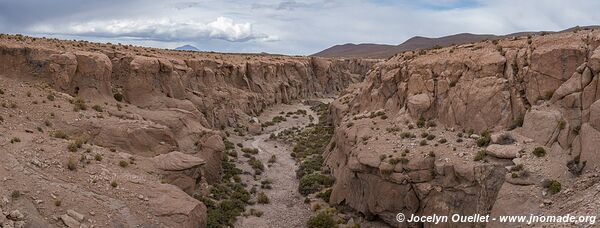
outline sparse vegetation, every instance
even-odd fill
[[[119,93],[115,93],[113,96],[116,101],[121,102],[124,100],[124,96],[123,95]]]
[[[99,105],[95,105],[91,107],[93,108],[92,109],[98,112],[103,112],[103,108]]]
[[[480,161],[482,160],[487,156],[487,152],[485,150],[481,150],[479,151],[478,151],[473,160],[476,161]]]
[[[264,192],[259,192],[261,193],[258,193],[257,199],[257,203],[262,204],[268,204],[270,203],[270,199],[268,197]]]
[[[120,167],[125,168],[127,168],[129,166],[129,162],[122,160],[120,161],[118,162],[120,163],[118,163]]]
[[[542,147],[537,147],[531,152],[537,157],[544,157],[546,154],[546,150]]]
[[[82,98],[78,98],[72,101],[72,102],[74,106],[73,109],[73,111],[77,112],[81,110],[87,110],[87,105],[84,99]]]
[[[260,151],[256,148],[242,148],[241,151],[245,153],[252,154],[258,154],[259,152]]]
[[[333,177],[324,175],[316,172],[304,176],[300,179],[299,188],[299,192],[304,195],[312,194],[313,193],[317,192],[326,187],[331,187],[334,181]]]
[[[503,145],[507,145],[512,144],[516,141],[515,140],[509,133],[503,133],[498,138],[498,142],[496,143]]]
[[[68,137],[66,133],[65,133],[61,130],[57,130],[53,132],[52,135],[53,137],[58,138],[64,139],[68,139]]]
[[[78,158],[77,160],[74,156],[69,156],[68,161],[67,159],[67,163],[66,165],[69,170],[73,171],[77,169],[78,162]]]
[[[482,132],[481,136],[477,140],[476,142],[478,147],[484,147],[488,146],[491,140],[491,133],[487,130],[483,132]]]
[[[327,211],[323,211],[318,214],[317,215],[310,218],[307,223],[307,227],[310,228],[329,228],[336,227],[336,223],[332,216],[331,212]]]
[[[549,182],[545,183],[545,186],[544,186],[550,194],[555,194],[561,191],[561,183],[559,181],[555,180],[550,180]]]

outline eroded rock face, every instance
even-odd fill
[[[250,124],[250,116],[255,116],[269,106],[294,100],[335,94],[353,83],[362,81],[366,73],[376,61],[333,59],[263,55],[230,55],[206,53],[190,53],[135,47],[27,38],[25,42],[0,36],[0,75],[2,80],[15,81],[34,84],[46,93],[57,97],[59,101],[84,99],[88,105],[86,114],[59,116],[53,122],[53,128],[60,129],[70,136],[69,140],[84,139],[88,143],[110,152],[111,157],[122,155],[118,164],[136,166],[136,169],[122,169],[118,177],[138,179],[122,183],[114,182],[113,188],[131,183],[139,184],[143,195],[137,195],[141,203],[149,201],[148,215],[141,216],[128,214],[129,207],[112,204],[117,201],[104,200],[109,207],[118,207],[121,214],[115,215],[113,227],[125,224],[132,226],[142,225],[145,216],[152,219],[147,224],[161,224],[171,227],[203,227],[206,221],[206,206],[188,195],[207,189],[199,189],[221,180],[221,161],[224,149],[223,139],[226,134],[220,130],[231,127],[242,134],[250,131],[257,133],[261,131],[260,125]],[[102,156],[94,159],[93,153],[80,156],[82,161],[102,160]],[[64,110],[55,105],[59,115],[72,111],[70,106]],[[83,191],[73,191],[71,198],[77,199]],[[93,104],[106,108],[95,109],[98,113],[90,113]],[[139,169],[144,169],[139,176],[128,173]],[[115,171],[108,167],[102,173]],[[167,184],[153,187],[159,181]],[[41,117],[50,113],[39,113]]]
[[[505,196],[514,187],[502,187],[511,184],[504,180],[510,176],[512,184],[528,186],[538,181],[539,177],[520,177],[517,171],[507,174],[507,168],[515,165],[512,160],[524,155],[524,142],[530,151],[531,143],[546,149],[552,167],[545,178],[565,178],[566,164],[571,161],[599,164],[600,160],[592,148],[598,148],[598,101],[600,97],[598,86],[600,31],[585,30],[580,32],[566,33],[483,42],[427,51],[422,53],[410,52],[399,54],[385,62],[375,65],[365,81],[344,91],[331,106],[331,119],[337,127],[334,140],[336,147],[327,154],[327,162],[337,180],[332,193],[332,203],[346,204],[364,213],[377,215],[391,225],[398,226],[391,215],[398,212],[423,214],[472,213],[489,213],[492,207],[497,211],[504,211],[509,203],[503,202],[494,207],[497,195],[501,191],[502,199],[516,200]],[[492,163],[487,165],[475,162],[463,162],[463,156],[470,156],[464,152],[445,152],[453,155],[435,157],[435,168],[414,169],[398,163],[393,170],[382,169],[384,161],[403,148],[418,148],[418,141],[403,138],[395,143],[394,131],[409,131],[407,125],[420,117],[437,121],[449,129],[473,129],[475,133],[487,130],[497,131],[516,128],[514,135],[527,138],[517,145],[492,145],[481,149],[481,158]],[[386,113],[388,120],[371,120],[371,125],[361,125],[364,117],[381,110]],[[386,133],[378,133],[378,128],[397,126]],[[373,147],[368,139],[372,136],[379,138]],[[405,157],[412,161],[415,157],[411,152]],[[383,191],[372,186],[382,186]]]

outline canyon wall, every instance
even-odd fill
[[[349,85],[363,80],[365,74],[376,61],[366,60],[313,58],[272,55],[230,54],[173,51],[129,46],[2,35],[0,43],[0,75],[7,80],[31,84],[43,83],[48,94],[59,93],[75,105],[79,97],[83,102],[104,107],[97,115],[70,113],[59,105],[50,106],[60,112],[52,126],[74,136],[89,136],[88,143],[106,148],[122,157],[136,156],[141,168],[146,163],[155,164],[145,173],[160,176],[160,182],[177,186],[180,190],[167,187],[155,188],[153,182],[138,183],[149,186],[141,189],[158,198],[149,200],[157,208],[150,208],[160,217],[167,217],[164,224],[184,225],[188,227],[199,227],[206,221],[206,208],[198,201],[181,193],[185,192],[190,195],[207,190],[205,185],[220,182],[222,153],[224,149],[223,139],[226,127],[240,134],[248,133],[248,126],[254,124],[252,118],[270,106],[299,99],[334,95]],[[130,216],[122,217],[116,214],[114,220],[123,220],[130,225],[139,220]],[[54,110],[38,110],[49,112],[41,116],[54,115]]]
[[[404,227],[409,224],[396,222],[394,216],[399,212],[427,215],[460,213],[466,215],[476,213],[489,214],[505,182],[506,166],[515,165],[511,160],[503,159],[484,163],[465,159],[478,150],[473,143],[464,144],[452,142],[420,147],[415,142],[390,134],[395,131],[410,131],[417,119],[432,120],[445,126],[442,134],[454,136],[460,130],[478,133],[488,129],[496,133],[510,129],[512,134],[525,137],[519,146],[531,144],[547,148],[551,156],[562,156],[554,163],[543,164],[565,179],[569,179],[566,164],[570,161],[587,162],[587,170],[595,168],[600,161],[597,150],[600,146],[600,127],[598,123],[600,107],[600,85],[599,81],[600,63],[600,31],[584,30],[580,31],[488,41],[445,48],[401,53],[374,67],[364,82],[345,90],[331,106],[331,117],[337,128],[327,162],[337,180],[331,198],[331,203],[344,204],[366,214],[375,215],[394,226]],[[410,148],[404,154],[410,161],[393,165],[383,161],[390,155],[405,148]],[[385,118],[379,119],[377,113],[385,113]],[[433,152],[436,156],[427,156],[428,149]],[[424,154],[414,156],[415,150]],[[458,224],[444,224],[451,227]]]

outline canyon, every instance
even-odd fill
[[[229,54],[170,50],[123,45],[5,35],[0,35],[0,145],[0,208],[5,216],[0,216],[0,227],[279,227],[285,224],[298,228],[313,223],[313,214],[328,216],[340,227],[500,227],[519,224],[448,223],[434,224],[397,222],[395,214],[440,215],[594,214],[600,206],[594,195],[600,190],[598,171],[600,140],[600,30],[580,29],[558,33],[521,35],[452,46],[401,52],[388,59],[331,58],[254,54]],[[331,177],[333,181],[303,192],[306,177]],[[318,167],[303,174],[310,161],[319,161]]]

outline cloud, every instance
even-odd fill
[[[225,17],[219,17],[215,20],[208,23],[203,23],[190,20],[188,21],[174,21],[166,19],[160,20],[122,20],[94,21],[82,23],[73,23],[66,27],[62,27],[43,25],[36,26],[31,30],[36,33],[69,35],[114,38],[125,38],[144,39],[162,41],[195,41],[211,39],[219,39],[234,42],[243,42],[252,40],[271,41],[279,40],[276,36],[272,36],[254,31],[251,23],[237,23],[232,19]]]

